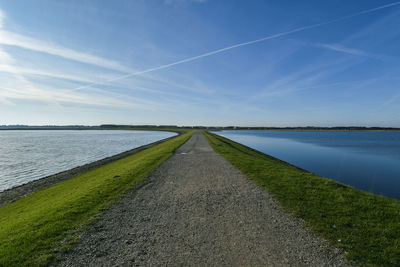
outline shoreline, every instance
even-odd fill
[[[184,134],[175,136],[168,140],[159,140],[156,145],[149,144],[146,149],[94,169],[40,190],[0,207],[0,266],[47,266],[57,264],[57,252],[68,250],[73,243],[77,241],[78,234],[95,221],[102,212],[122,199],[127,193],[139,188],[143,188],[146,180],[159,165],[172,156],[175,152],[194,132],[190,131]],[[133,151],[141,150],[137,148]]]
[[[400,196],[396,190],[392,190],[397,186],[395,173],[399,171],[396,164],[384,165],[381,157],[387,157],[393,161],[397,158],[391,154],[393,152],[387,150],[388,145],[384,142],[395,142],[398,136],[396,131],[332,131],[319,130],[315,131],[301,130],[286,130],[281,132],[299,132],[299,135],[275,135],[274,130],[264,130],[270,135],[254,135],[258,131],[265,131],[263,130],[247,130],[251,133],[239,137],[239,131],[248,131],[240,129],[241,130],[213,131],[208,132],[225,138],[248,149],[275,159],[296,168],[350,187],[354,189],[380,196],[400,201]],[[289,154],[282,153],[282,147],[273,149],[268,151],[267,147],[260,145],[268,139],[272,142],[280,138],[291,141],[286,145],[288,150],[294,148],[295,154],[299,156],[306,151],[310,155],[308,161],[299,161],[298,157],[288,156]],[[369,132],[364,140],[362,135],[356,135],[357,139],[349,138],[345,139],[345,145],[333,142],[330,140],[340,139],[340,135],[326,136],[317,135],[317,137],[309,135],[302,139],[301,133],[306,132],[315,132],[316,136],[319,132],[340,132],[345,133],[356,132],[360,133]],[[251,144],[242,138],[244,136],[250,137],[264,138],[263,141]],[[370,137],[376,138],[371,132],[381,132],[394,133],[389,135],[387,141],[385,141],[386,136],[381,135],[377,136],[379,139],[373,139],[369,140]],[[331,157],[332,151],[336,153],[347,160],[340,163]],[[360,156],[354,156],[355,148],[360,149],[369,149]],[[383,152],[379,153],[370,149],[372,143],[376,144],[376,147],[383,148]],[[356,169],[357,164],[363,160],[367,167]],[[379,172],[380,179],[369,173]],[[298,148],[290,142],[294,142],[303,146]],[[314,150],[316,146],[326,151]],[[266,153],[271,153],[275,156],[272,156]],[[382,169],[390,171],[383,172]],[[326,165],[320,168],[319,165]],[[335,173],[340,169],[340,173]],[[384,136],[383,140],[380,136]],[[362,158],[364,156],[369,158]]]
[[[35,192],[42,189],[49,187],[63,181],[77,176],[110,163],[129,156],[137,153],[144,150],[178,136],[183,132],[173,131],[178,134],[170,137],[145,145],[105,158],[60,172],[47,176],[19,185],[13,187],[0,192],[0,207],[8,203],[13,202],[25,196]]]
[[[345,257],[361,265],[398,266],[400,262],[398,257],[400,249],[398,245],[399,237],[398,233],[400,228],[399,217],[400,200],[362,191],[327,178],[316,175],[309,172],[300,170],[291,165],[258,151],[219,135],[205,132],[208,139],[213,148],[252,180],[261,188],[269,192],[274,199],[278,201],[283,208],[291,214],[305,221],[306,227],[328,241],[332,245],[345,251]]]
[[[290,129],[285,128],[279,129],[281,128],[265,129],[248,129],[242,128],[244,129],[225,129],[209,130],[210,132],[229,131],[258,131],[286,131],[317,132],[399,132],[400,130],[400,129],[294,129],[296,128]]]

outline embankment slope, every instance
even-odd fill
[[[303,228],[302,223],[286,213],[280,207],[266,192],[258,187],[225,159],[214,151],[201,133],[197,132],[170,158],[155,170],[142,188],[130,193],[124,200],[108,209],[94,224],[90,231],[82,233],[81,239],[74,247],[72,251],[62,255],[63,260],[59,262],[59,266],[108,266],[112,265],[181,266],[213,265],[218,266],[343,266],[348,265],[341,255],[341,251],[332,247]]]

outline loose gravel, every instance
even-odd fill
[[[120,202],[104,212],[88,231],[82,232],[80,241],[74,245],[73,249],[61,255],[59,266],[231,266],[348,266],[340,250],[331,247],[327,243],[306,230],[299,219],[294,218],[282,210],[277,202],[222,157],[213,151],[202,133],[196,133],[169,159],[162,164],[147,180],[140,188],[131,192]]]

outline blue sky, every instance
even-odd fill
[[[76,0],[54,1],[50,0],[0,1],[0,124],[59,125],[77,124],[96,125],[105,123],[136,124],[275,126],[332,126],[347,125],[400,127],[400,6],[400,2],[356,0],[297,1],[281,0],[272,1],[190,0],[116,0],[112,1]]]

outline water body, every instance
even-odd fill
[[[215,132],[220,135],[307,170],[318,175],[329,178],[365,191],[393,198],[400,199],[400,132],[392,131],[290,131],[239,130],[241,131],[229,131]]]
[[[101,130],[88,130],[84,131],[74,130],[9,130],[5,131],[0,131],[0,192],[18,185],[82,165],[129,150],[166,138],[176,135],[176,133],[156,131]]]

